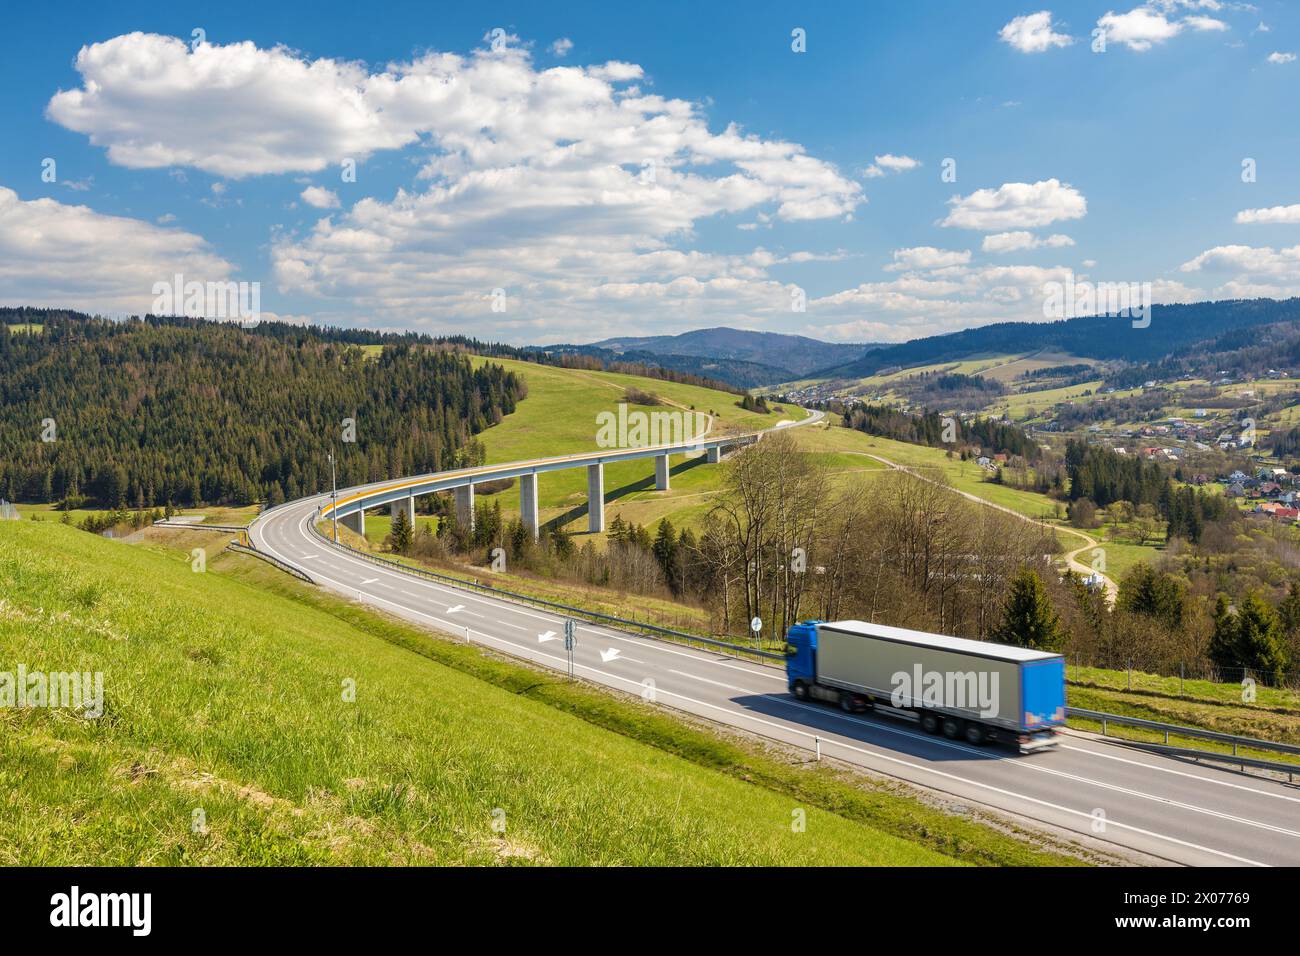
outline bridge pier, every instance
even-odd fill
[[[521,520],[525,527],[530,530],[534,541],[538,540],[540,527],[538,501],[538,477],[536,472],[520,475],[520,504]]]
[[[596,463],[588,466],[588,497],[589,533],[602,533],[605,527],[603,498],[604,492],[603,463]]]
[[[390,517],[395,522],[400,511],[405,511],[407,518],[408,526],[414,529],[415,519],[415,508],[414,495],[405,498],[396,500],[390,503]]]
[[[722,455],[722,450],[721,446],[712,446],[707,449],[706,456],[707,463],[711,464],[715,464],[720,462]]]
[[[363,537],[365,536],[364,513],[364,509],[359,509],[354,512],[340,516],[339,521],[346,527]]]
[[[667,454],[655,456],[655,488],[659,491],[666,491],[670,489],[670,456]]]
[[[454,488],[455,500],[455,511],[458,525],[472,532],[474,528],[475,506],[475,500],[474,487],[472,483]]]

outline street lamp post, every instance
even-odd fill
[[[335,475],[335,460],[333,454],[329,453],[328,458],[331,469],[331,494],[332,508],[331,512],[333,524],[333,539],[336,544],[338,539],[337,526],[337,514],[336,510],[337,502],[337,495]]]

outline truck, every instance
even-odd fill
[[[809,620],[788,629],[786,666],[789,690],[797,700],[829,702],[852,714],[879,706],[916,715],[923,731],[978,746],[991,742],[1011,743],[1024,753],[1056,747],[1056,729],[1065,723],[1065,663],[1062,655],[1028,648],[923,632],[854,620],[831,622]]]

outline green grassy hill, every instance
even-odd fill
[[[0,648],[0,670],[103,671],[105,716],[90,721],[65,710],[0,708],[0,864],[832,864],[935,865],[957,862],[1061,862],[1061,858],[886,791],[842,785],[831,771],[802,769],[722,741],[650,707],[487,657],[477,649],[443,642],[302,586],[251,558],[213,555],[205,574],[192,572],[187,554],[109,541],[51,522],[7,522],[0,526]],[[807,811],[806,832],[790,827],[795,809]],[[355,686],[355,701],[344,700],[345,681]],[[201,809],[206,827],[192,826]]]

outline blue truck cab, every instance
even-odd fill
[[[823,623],[819,620],[809,620],[791,626],[787,633],[786,641],[788,646],[787,651],[786,666],[789,688],[793,694],[797,680],[815,683],[816,675],[817,624]]]

